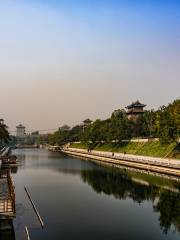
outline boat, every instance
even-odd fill
[[[2,167],[14,167],[18,166],[19,162],[18,164],[17,157],[14,155],[12,155],[7,158],[3,158],[2,161]]]

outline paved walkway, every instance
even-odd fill
[[[180,177],[180,162],[179,160],[169,159],[155,158],[144,156],[139,156],[126,154],[107,152],[95,151],[91,151],[89,152],[85,149],[68,148],[64,148],[62,151],[68,154],[74,155],[77,156],[96,160],[113,164],[117,164],[122,165],[134,167],[140,169],[162,173]]]
[[[122,160],[135,161],[141,163],[145,163],[154,165],[163,166],[171,168],[179,168],[180,170],[180,160],[176,159],[165,158],[153,157],[137,155],[127,154],[120,153],[116,153],[101,151],[97,151],[93,150],[89,152],[85,149],[69,148],[68,149],[68,150],[76,152],[85,153],[91,154],[96,156],[109,157],[113,159],[118,159]]]

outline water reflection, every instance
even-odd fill
[[[5,240],[15,240],[15,235],[14,230],[8,230],[6,231],[0,231],[0,239]]]
[[[55,171],[60,172],[65,174],[80,175],[82,169],[92,169],[94,166],[91,167],[91,164],[87,164],[87,162],[81,161],[77,161],[77,159],[74,159],[74,161],[65,154],[61,153],[57,153],[45,152],[47,154],[44,154],[44,152],[35,151],[32,155],[32,151],[28,150],[24,150],[26,151],[26,155],[19,152],[16,154],[19,162],[20,164],[19,169],[46,169]]]
[[[168,191],[164,191],[159,194],[159,199],[158,203],[154,206],[154,209],[155,211],[160,213],[160,215],[159,219],[160,225],[163,231],[163,232],[167,234],[170,229],[172,225],[176,228],[174,229],[180,233],[180,197],[179,193],[175,193]]]
[[[107,195],[112,195],[118,199],[122,199],[131,198],[135,202],[141,204],[142,202],[147,200],[152,202],[154,205],[154,211],[160,213],[159,221],[163,232],[167,234],[171,227],[174,226],[175,230],[180,233],[180,194],[178,189],[179,185],[177,182],[173,182],[174,187],[171,191],[155,185],[151,185],[147,182],[142,179],[142,180],[132,177],[133,173],[128,172],[125,170],[121,170],[114,168],[104,168],[101,166],[95,169],[82,171],[81,176],[84,182],[88,183],[97,193],[103,193]],[[154,177],[150,176],[151,180]]]
[[[82,239],[82,231],[86,240],[93,239],[103,240],[110,239],[119,239],[119,235],[124,239],[163,239],[170,240],[178,239],[178,233],[180,233],[180,194],[179,196],[180,185],[178,181],[145,173],[101,165],[93,162],[71,157],[58,153],[53,153],[43,150],[15,150],[20,164],[17,174],[14,175],[17,197],[17,217],[15,221],[15,225],[17,240],[22,239],[25,223],[28,227],[34,239]],[[28,186],[33,197],[38,206],[40,212],[45,219],[47,227],[42,231],[37,222],[31,207],[24,194],[24,185]],[[172,230],[178,232],[173,235]]]

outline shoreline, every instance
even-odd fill
[[[180,162],[178,162],[178,160],[169,159],[153,158],[154,157],[139,156],[124,154],[114,153],[112,156],[112,153],[108,152],[92,151],[88,152],[87,150],[83,149],[67,148],[63,148],[61,151],[66,154],[71,155],[77,157],[81,157],[86,158],[91,160],[95,160],[100,162],[109,163],[114,165],[118,165],[131,167],[141,169],[148,171],[156,172],[174,176],[180,177]]]

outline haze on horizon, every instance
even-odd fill
[[[24,124],[29,131],[45,129],[53,129],[65,124],[72,126],[79,123],[87,117],[92,119],[101,118],[108,118],[114,109],[123,108],[133,101],[138,99],[147,105],[148,109],[155,108],[168,103],[179,97],[180,81],[180,1],[172,0],[159,0],[155,1],[145,0],[118,0],[98,0],[55,0],[18,0],[14,1],[2,0],[0,4],[0,30],[1,34],[0,41],[0,85],[1,89],[0,100],[0,117],[5,119],[11,130],[15,130],[15,126],[20,123]]]

